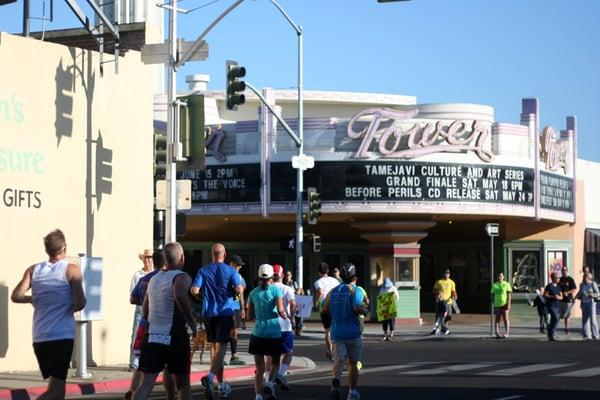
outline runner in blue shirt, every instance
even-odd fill
[[[223,361],[233,324],[233,318],[235,305],[234,296],[243,292],[242,282],[239,273],[231,266],[224,262],[226,255],[224,244],[218,243],[212,246],[211,253],[212,263],[200,268],[192,285],[191,292],[194,296],[198,296],[202,291],[203,301],[203,313],[208,342],[211,343],[211,363],[209,374],[201,379],[202,384],[209,400],[215,400],[219,397],[226,398],[231,394],[231,386],[223,381]],[[215,376],[219,384],[217,393],[213,384]]]
[[[349,388],[348,400],[357,400],[361,398],[357,389],[358,373],[357,363],[361,361],[362,351],[362,339],[359,315],[368,313],[368,309],[364,305],[364,294],[353,283],[357,268],[351,263],[346,263],[341,269],[341,276],[343,283],[330,291],[327,296],[322,309],[324,313],[329,313],[332,319],[331,336],[333,343],[334,356],[333,377],[331,391],[331,399],[337,400],[341,399],[340,381],[345,361],[347,363],[349,382]]]

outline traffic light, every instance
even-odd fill
[[[188,165],[195,169],[204,169],[205,165],[205,156],[206,152],[205,145],[205,118],[204,95],[190,95],[182,98],[186,101],[186,106],[180,108],[180,126],[181,140],[183,148],[183,156],[187,158]]]
[[[236,110],[238,105],[241,105],[245,103],[245,97],[243,93],[246,87],[245,81],[239,80],[246,75],[245,67],[239,66],[237,62],[228,60],[226,63],[226,79],[227,83],[226,88],[226,105],[229,110]]]
[[[154,179],[166,179],[167,153],[167,137],[164,132],[160,132],[154,131]]]
[[[311,187],[307,189],[308,199],[308,223],[312,225],[317,224],[317,220],[321,215],[321,200],[320,195],[315,188]]]

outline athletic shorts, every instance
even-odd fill
[[[282,331],[283,349],[285,354],[293,351],[294,343],[294,336],[292,331]]]
[[[501,313],[505,311],[508,311],[508,304],[505,304],[505,305],[498,307],[494,307],[494,313],[497,314]]]
[[[330,313],[325,313],[321,312],[320,314],[320,318],[324,329],[329,329],[331,326],[332,322],[332,318]]]
[[[221,316],[211,317],[205,318],[205,325],[207,336],[207,342],[215,342],[224,343],[229,341],[230,335],[233,328],[234,330],[234,325],[233,316],[232,315],[228,316]]]
[[[265,338],[252,335],[251,334],[249,344],[248,353],[256,355],[279,357],[284,351],[283,338]]]
[[[570,317],[572,309],[575,303],[573,302],[559,302],[559,314],[561,319],[565,319]]]
[[[156,374],[162,371],[166,366],[171,373],[178,374],[189,374],[191,361],[190,355],[191,353],[189,337],[184,336],[182,337],[172,337],[170,345],[155,343],[150,343],[145,340],[142,346],[142,351],[139,363],[139,370],[143,372]]]
[[[39,368],[44,379],[51,377],[62,380],[66,380],[68,370],[73,350],[74,340],[72,339],[64,339],[60,340],[57,340],[33,343],[34,352],[38,362]]]
[[[361,337],[356,339],[344,340],[334,340],[333,343],[334,360],[344,360],[347,358],[349,358],[351,362],[356,362],[361,361],[362,357],[362,341]]]

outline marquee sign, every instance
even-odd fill
[[[553,127],[548,126],[543,129],[540,146],[541,145],[540,153],[541,158],[545,163],[547,171],[555,171],[561,169],[567,174],[568,164],[569,144],[568,140],[560,140],[560,136]]]
[[[484,147],[486,139],[490,134],[489,129],[480,121],[456,120],[445,126],[441,121],[427,123],[423,125],[415,122],[410,129],[404,129],[394,123],[414,117],[418,114],[418,110],[404,111],[387,108],[369,108],[353,116],[348,124],[347,135],[352,139],[358,139],[362,137],[362,141],[353,158],[369,158],[368,154],[374,142],[382,158],[391,158],[410,159],[429,154],[461,150],[472,151],[482,160],[490,163],[494,157],[492,152]],[[356,130],[354,125],[359,125],[360,119],[367,117],[372,117],[365,129]],[[383,123],[392,121],[387,128],[380,129]],[[380,130],[381,134],[377,137]]]

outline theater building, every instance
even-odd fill
[[[373,301],[384,278],[389,276],[401,290],[400,317],[408,322],[419,322],[420,313],[433,310],[432,286],[447,267],[456,282],[461,308],[468,313],[489,311],[490,263],[490,240],[483,228],[488,223],[498,223],[501,229],[494,246],[494,272],[504,271],[519,300],[548,281],[549,274],[565,264],[579,282],[582,263],[599,260],[584,243],[586,223],[592,227],[600,221],[585,199],[592,176],[600,171],[598,164],[576,160],[577,123],[575,117],[567,117],[565,126],[556,128],[542,124],[538,99],[523,99],[519,123],[496,122],[492,106],[471,104],[420,104],[412,96],[336,92],[305,91],[304,98],[304,153],[315,158],[315,166],[304,173],[305,188],[314,187],[321,194],[323,214],[316,225],[304,225],[304,289],[309,289],[317,277],[316,266],[323,261],[334,267],[350,260],[358,267],[360,281]],[[293,141],[257,98],[247,93],[247,103],[234,112],[225,109],[223,91],[205,91],[205,76],[191,76],[192,91],[206,95],[206,116],[211,129],[207,142],[207,166],[205,171],[180,171],[178,177],[192,180],[192,209],[187,211],[185,242],[191,269],[209,261],[210,244],[217,241],[225,242],[229,254],[240,254],[249,266],[241,271],[251,282],[260,263],[269,262],[295,268],[295,254],[287,249],[295,231],[296,171],[289,160],[298,153]],[[296,91],[264,89],[263,93],[295,132],[297,125]],[[313,234],[321,238],[321,251],[313,252]]]

